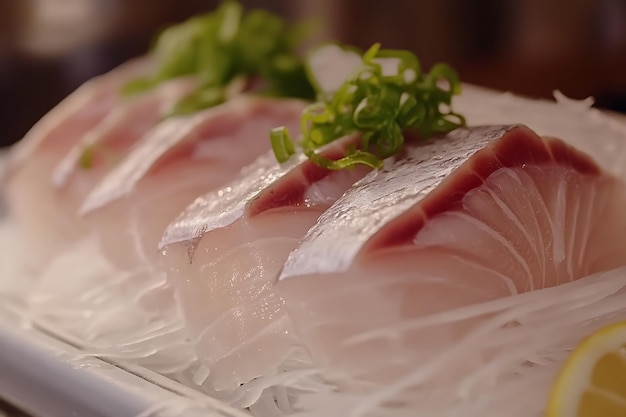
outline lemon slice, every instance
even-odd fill
[[[546,412],[546,417],[626,417],[626,321],[610,325],[601,329],[582,341],[566,362],[553,387]]]

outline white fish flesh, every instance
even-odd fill
[[[270,148],[268,131],[273,127],[283,125],[295,130],[299,124],[300,115],[305,103],[299,100],[268,99],[249,96],[240,96],[221,105],[185,118],[174,118],[163,122],[146,135],[132,150],[88,195],[81,209],[81,213],[94,234],[101,240],[103,250],[108,259],[123,269],[132,269],[140,265],[153,264],[158,258],[158,244],[165,228],[178,214],[198,196],[206,193],[227,182],[238,174],[241,169]]]
[[[527,128],[518,125],[459,129],[428,145],[409,149],[407,154],[380,172],[373,172],[357,183],[323,215],[296,250],[291,253],[280,275],[277,291],[285,300],[288,312],[301,339],[319,363],[343,370],[353,376],[381,379],[425,360],[440,346],[454,341],[463,331],[454,327],[409,337],[402,334],[384,342],[348,343],[361,335],[439,312],[569,282],[591,274],[626,265],[626,218],[621,214],[626,203],[626,192],[623,182],[605,173],[587,156],[557,139],[541,138]],[[394,361],[371,359],[392,356]]]
[[[323,212],[356,181],[368,172],[369,168],[363,166],[337,171],[321,168],[300,156],[281,166],[275,162],[273,155],[266,155],[250,168],[245,176],[216,191],[199,198],[167,229],[162,241],[169,280],[175,288],[176,296],[184,315],[188,331],[194,342],[201,367],[211,370],[206,384],[216,390],[232,390],[255,378],[274,373],[297,344],[283,309],[283,300],[273,292],[272,281],[287,256]],[[322,150],[325,156],[334,159],[344,155],[346,148],[356,138],[347,138]]]
[[[133,105],[125,104],[120,92],[123,85],[132,78],[148,71],[151,63],[145,59],[123,65],[84,84],[43,117],[11,150],[7,162],[5,177],[5,195],[11,217],[19,226],[24,240],[29,247],[30,255],[27,261],[34,267],[39,269],[57,254],[64,241],[72,239],[76,234],[75,223],[61,207],[63,202],[61,197],[52,186],[51,178],[55,167],[61,159],[87,135],[97,129],[112,114]]]
[[[163,84],[115,108],[98,125],[83,136],[56,166],[52,174],[52,185],[55,197],[53,210],[59,212],[62,218],[56,219],[56,223],[63,224],[64,230],[63,236],[72,241],[84,237],[89,231],[78,212],[84,200],[98,183],[119,163],[123,161],[125,157],[138,142],[161,122],[178,100],[190,92],[195,86],[195,81],[191,79],[177,79]],[[55,231],[53,227],[41,230],[40,238],[55,242],[57,248],[61,247],[59,234],[46,235]]]
[[[195,356],[189,345],[180,312],[159,262],[158,244],[164,229],[196,196],[201,195],[237,176],[242,166],[270,148],[268,130],[277,125],[286,125],[294,130],[299,124],[300,114],[305,103],[300,101],[245,97],[190,116],[167,119],[158,124],[141,138],[121,162],[106,173],[93,192],[104,189],[111,183],[132,185],[130,193],[107,197],[107,202],[81,214],[87,233],[75,245],[75,249],[56,257],[40,276],[28,299],[29,306],[34,315],[43,317],[68,333],[85,341],[86,349],[113,357],[131,359],[153,370],[169,373],[183,369]],[[79,180],[85,174],[82,170],[74,173],[72,182]],[[59,289],[60,274],[65,288]]]

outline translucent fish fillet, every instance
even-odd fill
[[[281,167],[268,155],[257,162],[255,169],[223,188],[197,199],[166,231],[162,241],[169,280],[173,285],[186,321],[186,327],[196,346],[200,369],[209,370],[205,378],[196,377],[197,381],[216,391],[232,391],[257,377],[273,374],[297,344],[283,310],[283,300],[274,294],[271,283],[286,257],[322,213],[356,181],[370,170],[365,167],[336,171],[323,169],[300,157]],[[335,159],[345,154],[346,148],[356,138],[347,138],[339,144],[334,144],[323,151],[326,157]]]
[[[249,96],[241,96],[221,105],[183,119],[172,119],[159,124],[137,144],[121,163],[108,173],[86,198],[81,208],[81,213],[96,235],[101,238],[104,252],[113,263],[127,269],[139,263],[152,262],[158,258],[157,246],[165,228],[182,210],[196,198],[223,184],[238,175],[239,171],[269,149],[270,145],[268,133],[273,127],[283,125],[296,130],[304,102],[297,100],[268,99]],[[120,241],[129,243],[120,246]]]
[[[538,100],[487,89],[473,85],[463,84],[463,94],[454,97],[452,105],[457,111],[465,116],[469,126],[500,124],[524,124],[542,136],[558,137],[590,156],[606,171],[626,181],[626,124],[593,107],[593,97],[582,100],[575,100],[567,97],[558,91],[554,91],[554,100]]]
[[[140,138],[167,116],[176,102],[191,92],[198,84],[191,78],[179,78],[167,82],[132,99],[114,109],[96,126],[80,138],[79,142],[74,145],[55,168],[52,177],[52,184],[59,189],[67,187],[69,182],[80,174],[91,174],[95,171],[101,171],[115,162],[123,159],[125,152]],[[80,165],[86,165],[82,171]]]
[[[130,358],[159,372],[174,372],[193,360],[193,353],[187,350],[186,337],[173,295],[158,264],[160,254],[158,244],[164,229],[194,198],[207,192],[236,176],[244,165],[269,149],[269,129],[277,125],[284,125],[296,129],[304,103],[298,101],[244,97],[188,118],[165,120],[141,139],[124,160],[108,173],[94,192],[105,188],[111,183],[126,185],[127,173],[132,173],[133,193],[115,199],[84,214],[83,220],[89,232],[71,253],[57,257],[41,278],[36,289],[29,298],[31,310],[89,343],[87,349],[114,357]],[[62,289],[57,285],[62,270],[67,271]]]
[[[112,108],[121,102],[122,98],[119,93],[121,87],[132,78],[150,72],[152,65],[151,59],[141,58],[123,64],[111,71],[88,81],[67,97],[32,127],[22,140],[13,147],[10,156],[6,162],[6,168],[9,173],[18,168],[35,154],[45,151],[53,151],[60,148],[66,150],[73,146],[77,138],[96,125],[109,113]]]
[[[398,160],[387,160],[386,165],[382,170],[373,172],[358,183],[330,210],[326,212],[300,245],[288,258],[280,276],[281,280],[291,276],[317,273],[334,272],[344,270],[351,264],[361,246],[390,219],[399,214],[431,192],[472,154],[479,151],[493,141],[503,136],[517,127],[513,126],[488,126],[454,131],[440,139],[422,146],[410,147],[407,155]]]
[[[52,185],[54,189],[56,208],[65,218],[56,220],[64,225],[64,236],[71,236],[73,241],[85,235],[89,229],[78,215],[78,211],[84,199],[93,189],[117,164],[121,162],[134,146],[154,129],[168,113],[176,102],[191,91],[197,83],[192,79],[177,79],[161,85],[117,107],[94,128],[82,137],[78,144],[73,147],[58,164],[52,174]],[[49,240],[54,241],[58,249],[60,241],[58,234],[49,236]],[[45,239],[45,233],[51,228],[41,230],[43,236],[39,235],[41,239]]]
[[[32,267],[39,268],[52,258],[65,239],[69,239],[77,232],[60,207],[61,198],[53,189],[50,179],[57,163],[89,133],[106,122],[112,113],[122,112],[133,104],[125,105],[120,94],[120,89],[130,78],[146,72],[150,66],[149,61],[141,60],[126,64],[108,73],[87,82],[42,118],[11,151],[7,160],[5,175],[5,192],[11,218],[18,223],[31,254],[28,260]]]
[[[453,132],[443,139],[417,149],[387,169],[367,176],[353,187],[325,213],[296,250],[291,253],[280,276],[277,292],[284,297],[289,315],[306,347],[317,361],[350,378],[390,382],[407,370],[425,363],[443,346],[456,343],[475,323],[470,319],[465,323],[434,328],[412,334],[397,332],[390,338],[369,339],[364,335],[432,314],[570,282],[589,275],[626,265],[626,219],[622,214],[626,201],[626,188],[623,182],[601,170],[592,159],[557,139],[543,139],[524,126],[464,128]],[[483,360],[468,354],[458,368]]]

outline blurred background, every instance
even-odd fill
[[[405,48],[416,51],[425,69],[439,61],[447,61],[458,70],[463,81],[534,97],[550,97],[553,90],[558,89],[575,99],[594,95],[598,107],[626,112],[626,0],[477,0],[243,0],[245,6],[266,8],[293,20],[315,18],[322,23],[319,39],[332,39],[366,48],[379,41],[387,48]],[[183,20],[193,14],[213,9],[220,2],[211,0],[0,0],[0,146],[18,141],[34,122],[84,81],[146,51],[155,33],[167,24]]]

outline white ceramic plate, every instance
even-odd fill
[[[19,307],[6,303],[0,306],[0,397],[29,413],[41,417],[223,417],[244,417],[246,413],[227,407],[216,400],[186,388],[175,382],[146,370],[121,363],[111,363],[100,358],[83,354],[78,348],[63,340],[51,329],[41,324],[33,324],[25,319],[26,315]]]

